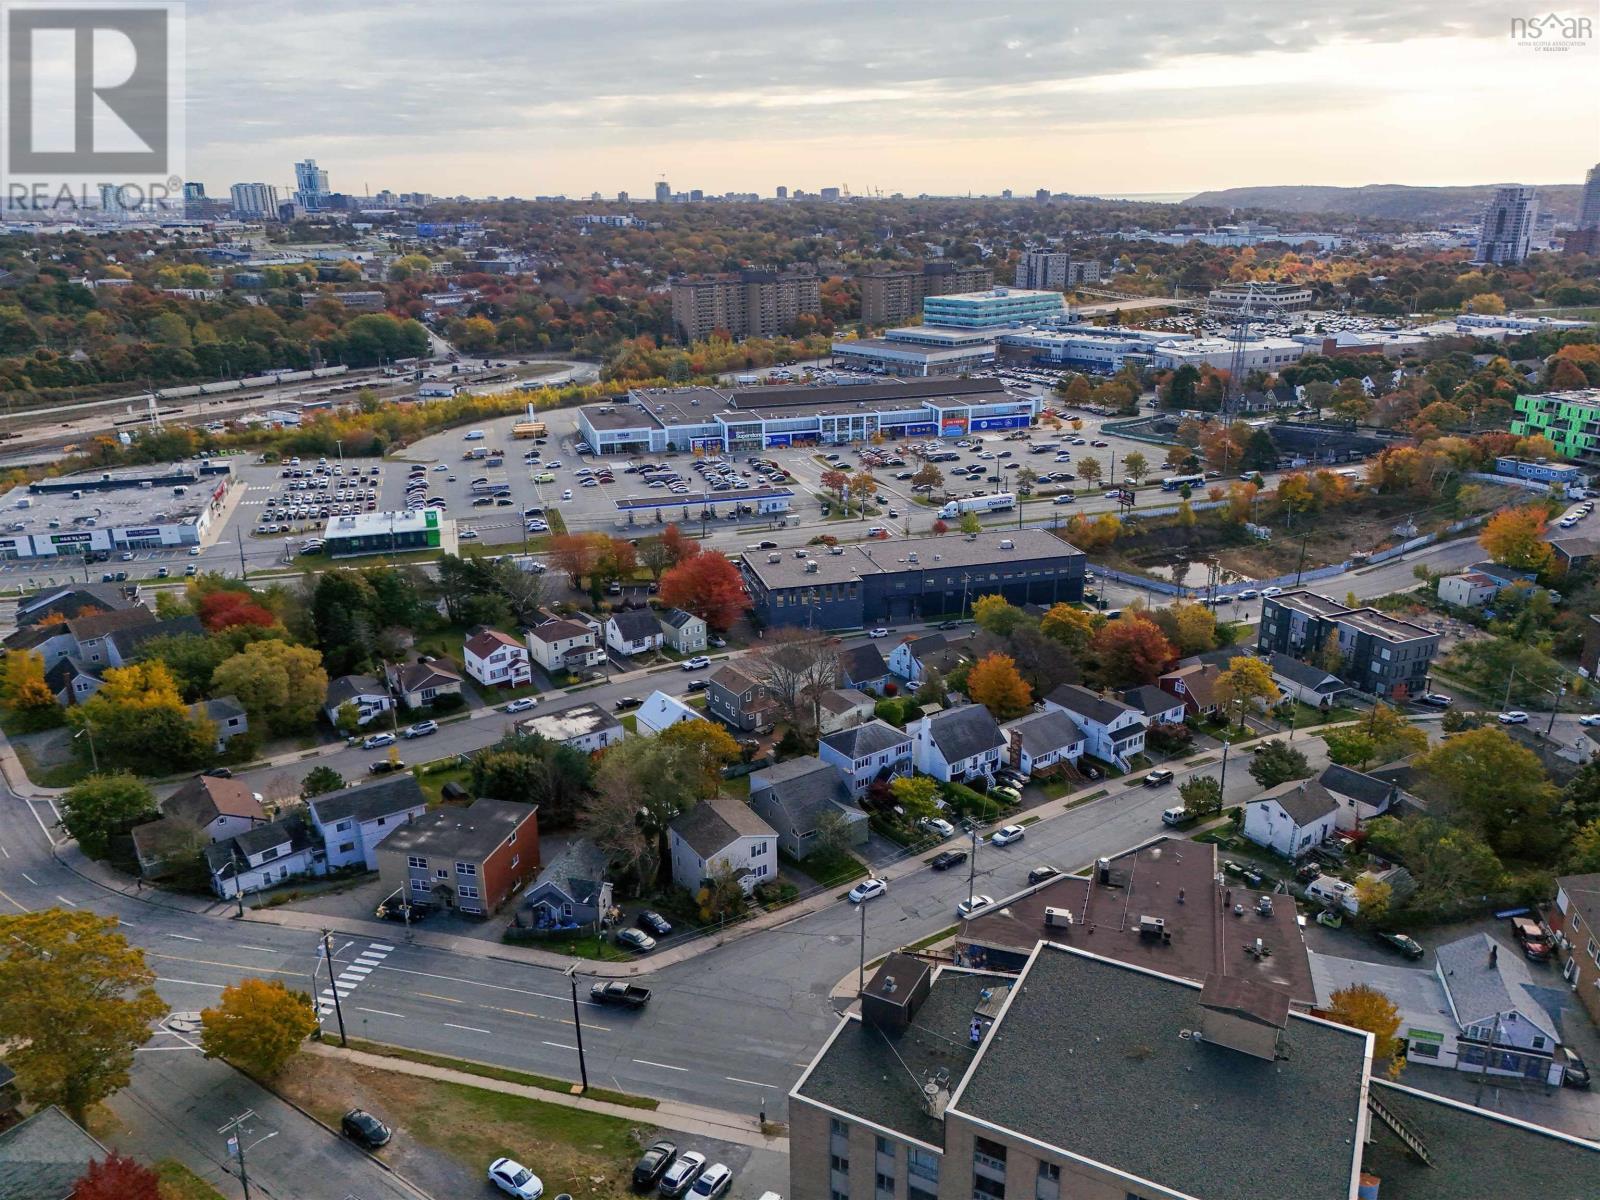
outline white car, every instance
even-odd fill
[[[533,697],[525,697],[514,700],[503,707],[502,711],[506,713],[517,713],[529,710],[536,706],[537,700]]]
[[[1253,600],[1259,598],[1261,594],[1257,589],[1251,588],[1247,588],[1237,593],[1234,598],[1241,601]]]
[[[996,846],[1004,846],[1012,844],[1023,839],[1025,831],[1021,825],[1008,825],[994,832],[991,836],[991,843]]]
[[[396,736],[390,732],[383,732],[370,735],[362,741],[362,749],[367,750],[384,747],[396,743]]]
[[[970,917],[976,912],[994,904],[994,898],[988,895],[978,894],[969,899],[963,899],[955,906],[958,917],[965,919]]]
[[[1502,724],[1508,725],[1519,724],[1526,724],[1530,720],[1528,713],[1520,710],[1512,710],[1499,713],[1496,719]]]
[[[948,838],[954,835],[955,830],[952,824],[942,818],[934,817],[929,817],[919,821],[919,826],[923,831],[941,838]]]
[[[1275,597],[1283,594],[1283,588],[1276,586],[1271,586],[1262,589],[1261,594],[1264,597]]]
[[[868,878],[852,888],[848,895],[850,903],[859,904],[886,894],[887,888],[884,881],[873,878]]]
[[[685,671],[692,671],[704,669],[711,665],[711,660],[707,656],[699,655],[684,661],[681,665],[681,669]]]
[[[573,493],[571,489],[563,489],[561,499],[564,501],[571,501],[573,497]]]
[[[878,627],[868,631],[868,637],[874,639],[887,637],[889,632],[886,627]]]
[[[727,1191],[731,1183],[732,1173],[726,1165],[719,1162],[707,1167],[695,1181],[689,1193],[691,1200],[716,1200]]]
[[[1600,713],[1594,713],[1585,715],[1579,717],[1579,724],[1586,726],[1593,726],[1600,725]]]
[[[543,1193],[542,1181],[529,1170],[513,1160],[503,1157],[494,1161],[489,1167],[488,1178],[499,1190],[520,1200],[539,1200]]]

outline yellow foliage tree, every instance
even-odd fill
[[[998,719],[1004,720],[1025,713],[1032,704],[1032,692],[1017,670],[1012,657],[993,651],[970,668],[967,678],[967,692],[974,702],[984,705]]]
[[[250,978],[224,989],[218,1005],[202,1011],[202,1048],[207,1058],[220,1058],[259,1078],[271,1078],[277,1074],[318,1026],[316,1011],[308,994],[289,991],[281,981]]]
[[[1479,537],[1480,544],[1494,561],[1517,570],[1541,571],[1549,565],[1553,552],[1544,537],[1547,526],[1547,513],[1540,505],[1526,505],[1521,507],[1503,510],[1488,521]]]
[[[1245,717],[1253,701],[1259,700],[1270,706],[1278,700],[1280,693],[1272,677],[1270,666],[1264,659],[1241,656],[1230,660],[1228,669],[1220,673],[1215,683],[1215,693],[1224,710],[1236,713],[1239,726],[1243,727]]]
[[[1399,1053],[1397,1034],[1400,1018],[1397,1006],[1386,994],[1368,985],[1359,984],[1334,991],[1325,1014],[1331,1021],[1373,1034],[1373,1059],[1388,1059],[1388,1077],[1397,1079],[1406,1064]]]
[[[1073,653],[1081,655],[1087,648],[1096,628],[1096,618],[1094,614],[1070,604],[1063,602],[1054,605],[1045,613],[1040,623],[1041,632]]]
[[[52,712],[57,708],[55,698],[45,680],[45,669],[42,654],[32,650],[20,650],[9,653],[0,664],[0,702],[16,713]]]
[[[717,793],[722,781],[722,767],[740,760],[741,753],[738,743],[725,727],[714,722],[698,720],[684,720],[669,727],[658,736],[666,745],[683,748],[699,774],[699,795],[703,800]]]

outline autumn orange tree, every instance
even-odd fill
[[[279,1072],[318,1026],[317,1013],[307,993],[290,991],[281,981],[248,978],[223,989],[218,1005],[202,1011],[201,1045],[206,1057],[221,1058],[257,1077],[270,1078]]]
[[[1014,658],[998,652],[992,652],[981,659],[970,668],[967,675],[967,691],[972,700],[986,707],[996,719],[1003,720],[1020,715],[1032,706],[1032,692],[1017,670]]]
[[[698,554],[679,563],[662,576],[659,595],[663,603],[690,612],[704,620],[711,629],[721,632],[731,627],[747,605],[747,596],[738,568],[723,554],[709,551]]]
[[[1375,1060],[1388,1060],[1387,1072],[1391,1079],[1398,1078],[1405,1066],[1397,1036],[1400,1020],[1397,1006],[1385,993],[1364,983],[1333,991],[1325,1016],[1334,1022],[1372,1034],[1374,1038],[1373,1055]]]
[[[59,724],[63,714],[45,679],[43,656],[34,650],[17,650],[9,653],[0,663],[0,704],[17,717],[19,725],[33,729]]]
[[[581,589],[583,580],[591,575],[608,540],[605,535],[585,534],[563,534],[552,537],[549,547],[549,555],[552,565],[568,577],[570,585],[575,589]]]
[[[1157,625],[1142,613],[1127,612],[1122,617],[1104,624],[1092,638],[1090,649],[1096,661],[1101,682],[1107,686],[1122,687],[1151,684],[1177,661],[1178,653]]]
[[[1541,505],[1527,505],[1500,511],[1488,521],[1479,537],[1480,544],[1495,562],[1517,570],[1542,571],[1550,564],[1553,552],[1544,537],[1547,527],[1547,512]]]

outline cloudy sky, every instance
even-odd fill
[[[1513,39],[1511,21],[1535,12],[1525,3],[1484,0],[1092,0],[278,0],[189,0],[189,171],[215,194],[237,180],[289,183],[293,160],[315,156],[338,191],[421,190],[444,194],[650,193],[656,179],[711,192],[848,185],[854,191],[961,193],[1048,188],[1079,193],[1162,193],[1251,184],[1577,182],[1600,155],[1600,36],[1565,53],[1541,53]],[[1595,14],[1593,0],[1559,0],[1575,13]]]

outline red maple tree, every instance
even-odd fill
[[[1089,649],[1099,663],[1103,682],[1110,686],[1127,686],[1151,684],[1178,660],[1177,652],[1158,626],[1142,615],[1130,613],[1103,626],[1094,636]]]
[[[663,603],[690,612],[704,620],[711,629],[721,632],[732,626],[747,605],[746,593],[738,568],[720,552],[697,553],[668,570],[662,577],[659,594]]]
[[[73,1200],[160,1200],[159,1179],[154,1171],[132,1159],[114,1153],[104,1160],[92,1162],[84,1175],[77,1180],[72,1191]]]
[[[198,603],[198,614],[203,626],[212,633],[242,625],[253,625],[265,628],[276,624],[277,618],[247,593],[228,590],[219,590],[205,595]]]
[[[673,564],[677,565],[700,554],[701,547],[699,542],[685,535],[676,524],[668,524],[663,530],[660,536]]]

